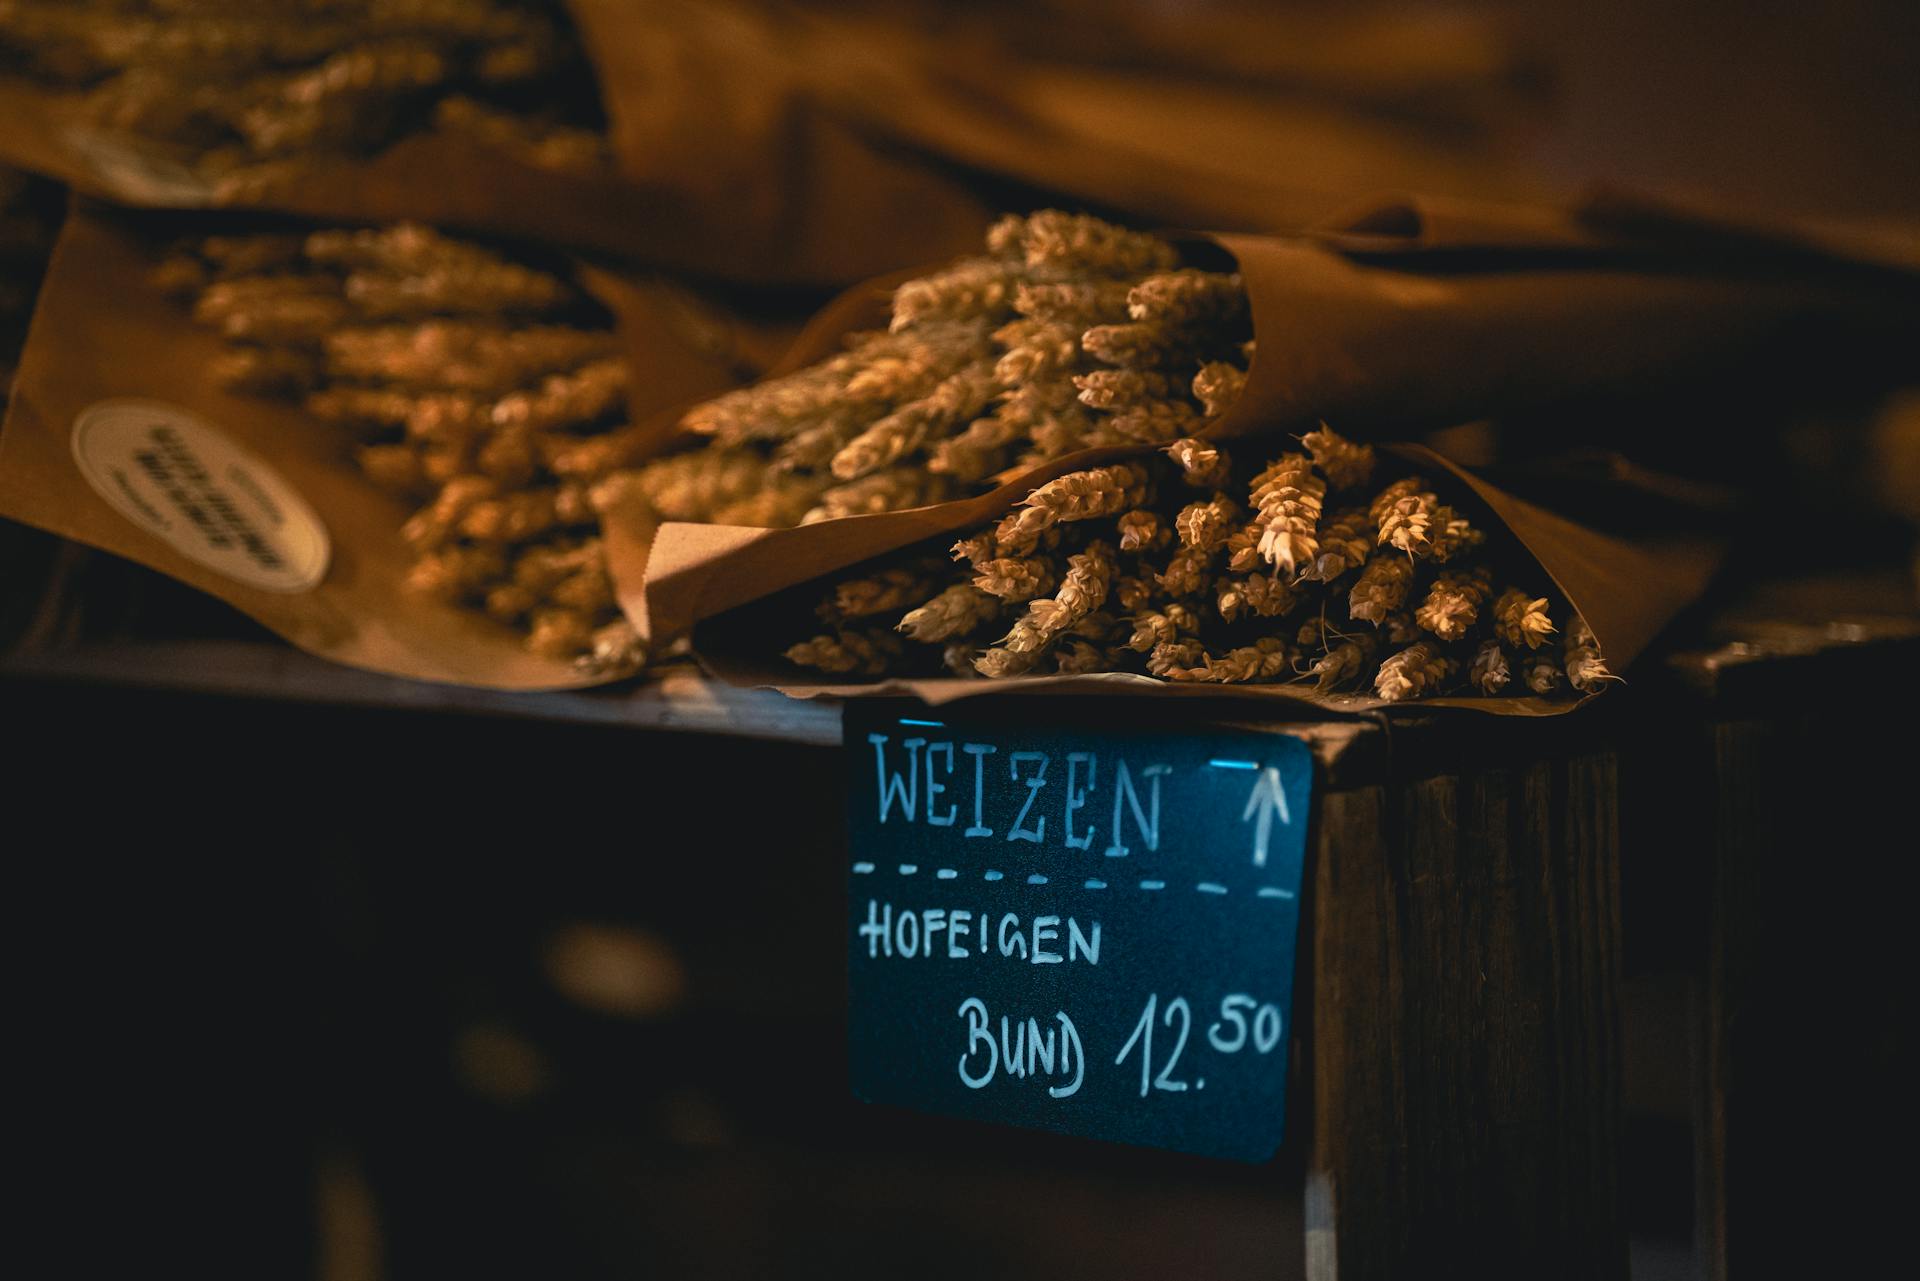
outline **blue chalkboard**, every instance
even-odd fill
[[[1295,957],[1313,762],[1306,744],[1289,736],[1209,729],[1076,728],[1069,715],[1047,722],[990,720],[853,702],[846,710],[851,1086],[865,1101],[1251,1162],[1272,1157],[1282,1136]]]

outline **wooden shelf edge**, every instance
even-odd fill
[[[568,691],[503,691],[407,680],[330,663],[284,646],[254,641],[192,640],[96,643],[65,649],[13,654],[0,661],[0,680],[56,681],[377,709],[516,717],[550,722],[748,737],[812,745],[837,745],[841,739],[839,706],[793,700],[769,691],[744,689],[709,680],[691,667],[668,669],[652,679],[596,689]]]
[[[739,687],[706,676],[692,663],[666,667],[643,680],[574,691],[501,691],[408,680],[335,664],[273,642],[230,638],[95,642],[64,648],[17,651],[0,659],[0,681],[53,682],[384,710],[510,717],[553,723],[741,737],[813,746],[838,746],[841,740],[841,705],[838,701],[793,699],[770,690]],[[1309,743],[1331,786],[1349,785],[1378,754],[1378,726],[1357,720],[1249,722],[1244,706],[1220,708],[1220,723],[1259,731],[1292,733]]]

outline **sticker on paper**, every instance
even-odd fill
[[[92,405],[76,418],[71,441],[76,464],[91,486],[124,517],[159,537],[188,558],[246,586],[292,595],[310,590],[324,579],[330,556],[330,540],[324,525],[306,502],[268,464],[183,408],[153,401],[115,400]]]

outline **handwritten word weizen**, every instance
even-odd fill
[[[1014,751],[1003,754],[992,744],[907,738],[889,750],[890,735],[871,733],[866,738],[874,751],[879,822],[923,823],[934,828],[959,827],[962,838],[1044,843],[1055,838],[1070,849],[1091,850],[1101,829],[1096,816],[1108,815],[1103,853],[1112,858],[1131,854],[1130,839],[1152,852],[1160,849],[1163,781],[1171,767],[1157,763],[1137,765],[1115,755],[1103,780],[1102,759],[1094,752],[1051,753],[1042,751]],[[1104,785],[1112,806],[1092,804]]]

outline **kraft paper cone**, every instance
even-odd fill
[[[1487,123],[1517,116],[1516,61],[1496,27],[1458,17],[1243,15],[1245,48],[1231,49],[1232,28],[1206,36],[1154,16],[1128,40],[1111,12],[1082,51],[1056,41],[927,30],[921,21],[740,0],[568,0],[583,52],[597,72],[613,162],[604,172],[543,169],[478,139],[444,131],[415,132],[366,157],[326,156],[221,206],[352,221],[408,220],[588,249],[717,279],[756,284],[843,285],[907,263],[955,256],[974,248],[997,206],[1048,199],[1168,222],[1272,231],[1307,227],[1359,194],[1390,184],[1535,198],[1545,195],[1516,142]],[[119,204],[155,208],[209,208],[218,195],[181,149],[84,125],[76,92],[12,77],[0,79],[0,158]],[[1445,138],[1406,125],[1410,94],[1423,118],[1449,117]]]
[[[641,7],[618,0],[573,0],[572,8],[598,66],[616,138],[638,173],[659,167],[680,148],[725,157],[763,152],[773,137],[803,159],[839,158],[844,174],[779,186],[744,184],[739,200],[785,204],[797,236],[849,226],[864,202],[897,202],[902,211],[934,209],[939,173],[975,173],[983,186],[1016,183],[1054,203],[1095,206],[1141,219],[1271,232],[1304,228],[1360,195],[1391,185],[1542,200],[1550,193],[1524,155],[1525,94],[1515,91],[1516,62],[1494,25],[1397,15],[1205,14],[1169,18],[1108,5],[1050,40],[1030,36],[1048,16],[1024,12],[994,28],[951,13],[944,27],[926,14],[887,15],[739,0],[663,0]],[[1443,131],[1430,127],[1444,104],[1474,103]],[[1407,92],[1418,92],[1424,128],[1409,123]],[[927,240],[903,262],[935,251]],[[681,126],[698,102],[698,127]]]
[[[1258,432],[1307,430],[1323,420],[1349,435],[1380,439],[1473,419],[1518,413],[1710,369],[1799,340],[1817,343],[1884,342],[1920,314],[1920,283],[1913,277],[1761,246],[1722,244],[1715,252],[1683,245],[1604,238],[1549,219],[1485,224],[1457,205],[1452,220],[1419,219],[1404,236],[1379,234],[1380,223],[1362,220],[1308,241],[1224,235],[1211,238],[1234,258],[1247,284],[1258,347],[1244,398],[1212,428],[1221,439]]]
[[[1351,437],[1375,440],[1627,390],[1750,354],[1809,330],[1837,342],[1857,333],[1881,341],[1920,319],[1920,296],[1911,277],[1836,258],[1829,247],[1760,243],[1669,220],[1630,236],[1608,232],[1572,213],[1397,196],[1370,204],[1305,238],[1216,235],[1206,239],[1232,256],[1246,281],[1259,347],[1242,400],[1208,430],[1216,438],[1285,437],[1327,422]],[[726,611],[910,544],[986,524],[1052,477],[1140,452],[1110,449],[1068,457],[1008,479],[992,492],[937,506],[772,531],[669,524],[657,530],[646,583],[622,588],[643,595],[655,637],[674,637]],[[1586,616],[1615,667],[1630,663],[1670,619],[1702,592],[1721,552],[1711,544],[1655,545],[1589,529],[1512,495],[1428,452],[1398,447],[1410,460],[1468,486]],[[844,296],[838,315],[851,323],[877,320],[878,290]],[[1006,681],[914,685],[939,696],[1003,689]],[[809,360],[831,348],[831,326],[813,326]],[[1470,700],[1511,712],[1527,700]],[[1054,688],[1068,678],[1020,683]]]
[[[1389,445],[1385,450],[1436,483],[1443,497],[1472,512],[1497,541],[1504,532],[1587,619],[1612,667],[1620,671],[1641,653],[1665,623],[1700,596],[1721,560],[1722,549],[1710,540],[1638,542],[1577,525],[1507,492],[1420,445]],[[1300,684],[1213,685],[1166,681],[1131,673],[1023,677],[1018,679],[892,678],[863,682],[812,680],[773,654],[773,612],[750,607],[696,629],[696,652],[718,676],[736,683],[767,687],[800,698],[908,695],[935,704],[976,696],[1037,693],[1284,701],[1321,710],[1352,713],[1397,706],[1367,695],[1318,693]],[[766,574],[778,565],[795,570],[794,556],[835,560],[882,536],[894,550],[928,538],[962,534],[996,519],[1018,501],[1007,486],[994,506],[980,499],[905,512],[853,518],[785,531],[669,524],[656,541],[654,572],[680,583],[697,576],[712,584]],[[1413,706],[1465,708],[1503,715],[1551,715],[1571,710],[1585,700],[1457,695],[1421,700]],[[785,580],[763,597],[849,568],[868,558],[857,555],[814,574]],[[839,526],[832,542],[779,537]],[[950,523],[946,518],[964,505],[968,518]],[[1115,450],[1098,460],[1144,452]],[[889,522],[883,533],[869,522]],[[905,530],[922,531],[892,542]],[[1517,570],[1514,581],[1530,581]]]
[[[706,115],[713,97],[697,93],[681,103],[675,147],[650,147],[616,131],[616,164],[601,171],[541,168],[476,138],[445,132],[414,133],[365,158],[322,153],[247,195],[223,199],[184,155],[148,140],[90,129],[78,123],[74,94],[0,78],[0,161],[54,178],[82,193],[137,208],[247,210],[353,222],[416,220],[452,229],[538,241],[748,285],[837,286],[931,256],[952,256],[977,244],[991,213],[977,192],[935,167],[903,161],[837,127],[811,126],[797,137],[775,119],[730,152]]]
[[[150,284],[156,246],[119,218],[82,207],[69,218],[53,256],[0,440],[0,514],[139,562],[230,603],[302,649],[339,662],[409,678],[509,689],[574,688],[608,680],[526,652],[518,635],[474,611],[441,604],[405,589],[411,554],[398,531],[413,507],[380,491],[361,475],[351,456],[352,434],[310,418],[297,406],[221,390],[210,371],[224,344]],[[298,592],[265,590],[217,572],[116,510],[80,473],[72,443],[76,421],[92,406],[127,399],[185,410],[261,460],[319,520],[331,542],[331,557],[317,586]],[[647,412],[733,387],[732,370],[689,345],[679,325],[651,288],[590,272],[586,282],[617,315],[634,370],[633,411],[643,423]]]

